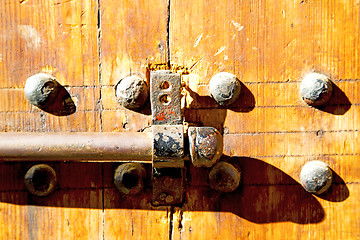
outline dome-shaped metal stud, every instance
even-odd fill
[[[225,162],[218,162],[212,169],[209,174],[209,181],[211,188],[218,191],[225,192],[231,192],[237,189],[238,185],[239,186],[241,174],[239,170],[229,163]]]
[[[31,104],[40,108],[45,106],[46,105],[51,104],[51,102],[55,99],[57,90],[59,85],[55,78],[47,74],[43,73],[33,75],[26,80],[25,88],[24,89],[26,98],[30,101]]]
[[[330,98],[332,94],[333,88],[332,83],[328,77],[322,74],[316,73],[310,73],[305,76],[302,81],[300,87],[300,94],[302,98],[308,105],[313,106],[321,106],[325,104]]]
[[[145,169],[143,165],[139,163],[125,163],[121,165],[115,170],[114,179],[114,183],[120,192],[121,192],[128,195],[133,195],[137,194],[144,189],[144,180],[146,177],[146,173]]]
[[[148,98],[149,94],[149,89],[147,83],[143,79],[136,75],[132,75],[124,78],[120,80],[116,87],[116,96],[117,100],[120,104],[126,108],[131,109],[136,109],[142,107],[146,102]]]
[[[213,99],[220,105],[222,105],[226,106],[231,104],[234,103],[240,94],[241,88],[241,84],[240,82],[235,75],[225,72],[220,72],[213,76],[210,81],[209,88],[210,94]]]
[[[24,178],[26,187],[31,194],[42,197],[42,196],[46,196],[53,192],[54,189],[57,182],[57,179],[56,174],[53,168],[48,165],[44,164],[39,164],[31,167],[26,173]]]
[[[332,179],[332,172],[331,170],[326,163],[325,163],[321,161],[315,160],[309,162],[304,165],[301,171],[300,176],[300,181],[305,190],[311,193],[317,194],[321,194],[328,190],[331,185]]]

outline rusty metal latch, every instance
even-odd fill
[[[152,113],[153,147],[152,177],[153,189],[152,201],[154,205],[169,205],[178,204],[183,201],[184,189],[184,129],[182,121],[181,106],[181,78],[180,74],[175,73],[165,70],[150,72],[150,96]]]
[[[189,127],[186,131],[182,116],[181,101],[181,75],[168,70],[150,71],[150,98],[152,114],[152,132],[120,133],[23,133],[19,132],[9,133],[0,133],[0,161],[31,161],[35,160],[46,161],[97,161],[128,162],[115,171],[114,184],[125,194],[135,194],[142,190],[145,171],[140,163],[152,163],[152,204],[157,205],[171,205],[180,204],[184,201],[185,185],[185,161],[190,159],[195,167],[211,167],[221,158],[223,147],[222,135],[213,127]],[[33,182],[34,176],[38,174],[45,174],[48,179],[54,179],[53,183],[44,186],[54,186],[56,181],[56,174],[48,166],[36,165],[26,179],[29,191],[38,196],[44,196],[50,193],[53,189],[43,188],[36,189],[35,185],[43,186]],[[127,179],[133,181],[130,185],[123,183]],[[43,80],[35,82],[42,86]],[[185,146],[190,147],[185,150]]]

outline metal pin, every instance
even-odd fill
[[[39,164],[31,167],[27,172],[24,179],[25,180],[25,184],[27,188],[30,193],[36,196],[46,196],[53,192],[54,189],[57,182],[57,179],[56,174],[53,168],[48,165],[44,164]]]
[[[332,179],[332,172],[331,170],[326,163],[325,163],[321,161],[316,160],[308,162],[304,165],[301,171],[300,176],[300,181],[305,190],[311,193],[320,194],[324,193],[327,189],[328,190],[331,185]]]
[[[115,170],[114,179],[114,183],[120,192],[121,192],[128,195],[133,195],[137,194],[144,189],[144,180],[146,177],[146,173],[145,169],[143,165],[139,163],[125,163],[121,165]]]
[[[333,88],[332,84],[329,78],[326,76],[322,74],[316,73],[310,73],[305,76],[302,81],[300,87],[300,94],[302,98],[308,105],[313,106],[321,106],[325,104],[330,98],[332,94]]]
[[[226,162],[218,162],[212,169],[209,174],[209,180],[211,188],[212,188],[218,191],[225,192],[231,192],[237,189],[238,185],[239,186],[241,174],[239,170],[237,169],[232,165]]]
[[[33,105],[41,108],[52,103],[52,102],[55,98],[57,92],[58,86],[59,85],[55,78],[47,74],[43,73],[33,75],[26,80],[25,88],[24,89],[26,98],[30,101]]]
[[[146,102],[148,98],[149,94],[149,89],[147,84],[143,79],[136,75],[132,75],[124,78],[120,80],[116,87],[116,96],[117,100],[120,104],[126,108],[131,109],[136,109],[142,107]]]
[[[219,160],[222,155],[223,151],[223,140],[221,135],[218,130],[212,127],[189,127],[188,131],[190,152],[191,160],[194,166],[199,167],[211,167]]]
[[[222,105],[226,106],[231,104],[234,103],[240,94],[241,89],[241,85],[240,82],[236,76],[230,73],[224,72],[220,72],[213,76],[210,81],[209,88],[210,94],[213,99],[220,105]]]

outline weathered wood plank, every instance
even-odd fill
[[[241,185],[235,193],[220,194],[208,189],[208,170],[190,171],[192,177],[187,192],[187,202],[182,209],[176,208],[173,218],[173,239],[303,239],[358,239],[360,234],[357,228],[358,220],[355,216],[358,208],[359,180],[359,169],[355,166],[359,159],[357,144],[359,119],[359,57],[360,46],[358,25],[360,8],[356,1],[231,1],[214,1],[208,0],[186,1],[172,0],[171,5],[170,39],[171,63],[185,66],[190,69],[190,74],[183,77],[189,91],[186,96],[187,108],[185,114],[186,121],[203,126],[213,126],[224,132],[224,150],[226,155],[233,156],[225,159],[239,166],[243,172]],[[304,192],[299,184],[299,173],[304,163],[314,159],[324,160],[337,173],[333,187],[323,199]],[[299,84],[305,74],[314,71],[329,75],[336,87],[328,106],[322,109],[309,108],[299,97]],[[222,70],[235,74],[243,84],[243,94],[233,106],[219,108],[209,96],[208,85],[211,77]],[[346,211],[352,214],[346,216],[346,226],[341,223]]]
[[[101,38],[100,42],[101,58],[101,103],[104,110],[101,115],[102,123],[102,131],[139,131],[150,124],[152,118],[148,115],[125,109],[116,102],[115,87],[120,79],[131,74],[138,74],[144,78],[148,78],[147,66],[151,63],[164,63],[168,61],[167,31],[168,7],[168,0],[117,1],[101,0]],[[104,239],[168,239],[171,225],[170,212],[168,208],[155,209],[151,204],[151,188],[133,197],[125,197],[114,187],[113,179],[114,168],[104,168],[104,184],[105,188],[104,195]]]

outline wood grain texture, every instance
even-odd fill
[[[102,122],[102,128],[103,132],[115,131],[119,132],[128,131],[133,132],[142,131],[151,124],[150,106],[148,102],[143,109],[147,113],[128,110],[120,106],[115,97],[115,86],[123,77],[133,74],[141,75],[146,81],[148,76],[147,66],[151,63],[163,63],[168,61],[167,31],[168,11],[168,2],[164,0],[121,1],[101,0],[101,37],[100,41],[101,57],[101,70]],[[124,196],[114,187],[113,180],[115,165],[108,168],[104,166],[104,182],[105,186],[104,197],[104,239],[170,239],[171,223],[171,213],[170,208],[156,208],[151,205],[151,187],[133,198]]]
[[[354,0],[238,1],[196,0],[192,1],[166,0],[113,1],[107,0],[14,0],[0,1],[0,17],[3,23],[0,27],[0,131],[49,132],[124,132],[147,131],[151,125],[150,107],[148,102],[139,112],[122,108],[115,99],[115,87],[119,80],[131,74],[137,74],[149,81],[149,64],[171,64],[187,70],[182,76],[185,87],[185,121],[195,125],[217,127],[224,135],[224,161],[228,161],[242,171],[241,185],[234,193],[220,193],[210,189],[208,179],[210,169],[196,168],[187,163],[187,177],[185,205],[172,207],[156,207],[151,205],[151,183],[149,177],[144,191],[135,196],[124,196],[113,185],[113,174],[118,163],[50,163],[57,173],[59,182],[54,193],[45,198],[35,197],[26,192],[23,179],[26,170],[36,163],[0,163],[0,239],[337,239],[360,239],[359,220],[360,175],[358,138],[360,119],[359,81],[360,77],[359,2]],[[26,102],[23,90],[26,78],[38,72],[50,73],[67,89],[77,108],[75,114],[59,117],[44,112]],[[302,77],[312,70],[328,75],[334,83],[334,94],[325,108],[310,108],[300,98],[298,90]],[[305,192],[299,183],[300,169],[306,162],[317,158],[329,164],[334,174],[333,185],[325,195],[317,196]],[[227,71],[235,74],[242,82],[242,95],[231,107],[220,107],[209,97],[208,86],[210,78],[219,71]],[[146,166],[147,175],[151,175],[151,166]]]
[[[355,1],[217,1],[206,0],[186,1],[172,0],[171,5],[170,40],[171,63],[185,66],[191,69],[190,74],[182,77],[187,86],[185,118],[187,122],[202,126],[212,126],[224,133],[224,160],[234,163],[242,172],[242,182],[238,190],[229,194],[219,194],[207,188],[207,169],[200,173],[190,169],[191,177],[190,187],[187,191],[187,201],[183,208],[175,208],[172,239],[359,239],[357,195],[359,191],[359,170],[356,165],[360,158],[357,143],[359,124],[358,106],[359,70],[359,4]],[[300,171],[305,162],[318,159],[328,163],[335,173],[334,185],[328,193],[318,198],[303,191],[299,182]],[[327,106],[322,108],[310,108],[299,97],[299,85],[304,74],[315,71],[328,75],[334,83],[334,92]],[[209,96],[208,85],[212,76],[221,71],[234,73],[242,83],[242,94],[234,104],[228,107],[220,107]],[[345,218],[346,226],[340,223]]]

